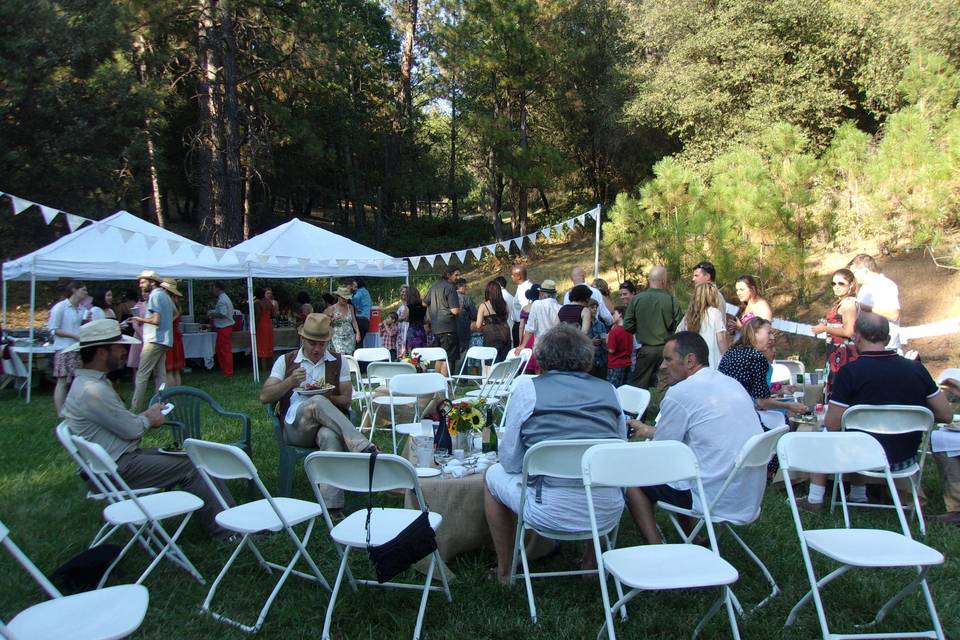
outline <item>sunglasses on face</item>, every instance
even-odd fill
[[[841,281],[833,281],[832,284],[834,286],[848,286],[848,283]]]

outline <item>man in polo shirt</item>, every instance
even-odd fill
[[[223,508],[188,457],[166,455],[155,449],[140,449],[140,441],[146,431],[164,425],[163,404],[156,404],[138,415],[127,410],[106,376],[109,372],[125,368],[128,344],[138,344],[137,339],[122,335],[117,320],[103,319],[89,322],[79,330],[79,343],[68,348],[79,351],[82,362],[64,404],[63,417],[71,433],[103,447],[116,463],[120,475],[132,489],[152,487],[167,489],[177,486],[203,500],[204,506],[197,515],[211,535],[219,537],[230,534],[216,524],[215,517]],[[230,492],[222,482],[214,480],[229,507],[235,505]]]
[[[829,431],[840,431],[843,413],[850,407],[859,404],[874,405],[901,404],[927,407],[932,411],[937,422],[951,422],[953,409],[922,363],[899,356],[895,351],[884,350],[890,338],[888,320],[876,313],[861,312],[856,321],[854,338],[860,355],[858,359],[848,363],[838,371],[825,418],[825,425]],[[922,434],[916,432],[896,435],[873,435],[883,446],[892,471],[905,468],[916,459]],[[813,511],[823,511],[826,479],[824,475],[812,475],[808,497],[798,499],[798,506]],[[867,502],[866,489],[864,482],[852,480],[849,502]]]
[[[646,389],[657,385],[657,372],[662,362],[663,346],[668,335],[674,332],[683,316],[682,309],[677,301],[667,290],[667,275],[664,266],[653,266],[648,275],[648,288],[634,296],[627,307],[624,319],[624,328],[636,338],[640,345],[630,383],[631,385]]]
[[[154,388],[158,390],[166,378],[165,358],[167,349],[173,345],[173,335],[172,324],[175,308],[171,298],[161,286],[161,277],[154,271],[147,270],[140,274],[139,285],[142,291],[148,295],[146,314],[142,316],[134,316],[129,320],[142,325],[143,345],[135,380],[135,388],[131,404],[131,412],[139,412],[143,407],[150,379],[154,378]]]
[[[225,286],[223,282],[217,280],[213,285],[214,293],[217,298],[215,306],[208,314],[216,333],[215,353],[217,362],[224,376],[229,377],[233,376],[232,333],[235,322],[234,317],[234,307],[230,299],[225,292]]]
[[[661,401],[659,419],[655,428],[634,420],[626,421],[639,436],[656,440],[675,440],[687,444],[697,457],[706,499],[711,502],[733,469],[738,452],[749,438],[763,432],[753,406],[753,400],[738,381],[710,368],[707,344],[698,333],[684,331],[669,336],[664,346],[661,370],[669,387]],[[632,516],[648,544],[659,544],[662,540],[655,520],[654,507],[658,500],[700,512],[699,497],[692,494],[688,482],[627,489],[626,500]],[[766,470],[762,468],[746,469],[733,480],[719,503],[711,508],[712,515],[735,521],[749,520],[756,512],[762,499],[766,481]]]
[[[342,355],[329,352],[327,346],[332,335],[329,316],[321,313],[308,314],[300,329],[301,349],[277,358],[260,394],[260,401],[265,404],[280,403],[276,414],[282,419],[284,436],[287,443],[303,447],[314,447],[326,451],[368,452],[376,448],[360,434],[345,414],[349,409],[352,399],[352,389],[349,367]],[[324,485],[320,492],[330,509],[342,509],[344,502],[343,491]],[[333,386],[327,393],[319,390],[328,386]]]
[[[439,347],[443,348],[448,355],[447,365],[455,371],[459,357],[459,344],[456,317],[460,312],[459,299],[454,283],[459,277],[460,273],[458,269],[448,265],[444,270],[442,277],[434,284],[428,292],[425,300],[430,319],[432,331]],[[443,369],[444,363],[437,363],[437,371],[446,375],[448,369]]]

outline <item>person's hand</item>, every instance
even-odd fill
[[[603,343],[602,339],[598,338],[594,338],[593,341],[593,345],[595,346],[599,346]]]
[[[814,326],[810,329],[814,335],[818,335],[826,332],[826,325],[820,323]]]
[[[294,388],[302,386],[306,379],[306,370],[302,366],[298,366],[291,374],[288,378],[291,382],[291,388]]]
[[[361,341],[361,337],[359,332],[357,333],[355,333],[355,340],[358,345]]]
[[[519,355],[522,349],[522,346],[517,346],[513,351],[514,355]]]
[[[656,432],[656,428],[652,426],[647,425],[639,420],[633,419],[627,419],[626,424],[628,428],[628,440],[652,439]]]
[[[155,428],[161,426],[165,423],[165,417],[162,412],[163,408],[165,407],[165,403],[158,403],[149,407],[142,415],[147,416],[150,428]]]
[[[803,404],[794,402],[792,403],[786,403],[786,407],[789,412],[793,415],[802,415],[808,413],[810,410],[810,408]]]
[[[143,318],[139,316],[132,316],[127,320],[134,323],[143,323]]]
[[[733,333],[739,330],[742,326],[740,322],[735,318],[729,315],[726,323],[728,332]]]

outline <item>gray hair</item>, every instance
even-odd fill
[[[855,332],[863,339],[872,343],[887,343],[890,338],[890,334],[889,323],[887,319],[875,313],[869,312],[861,312],[855,322]]]
[[[582,372],[589,371],[592,366],[594,354],[594,348],[590,339],[580,331],[578,327],[565,323],[561,323],[550,329],[541,337],[537,339],[534,349],[535,356],[541,371],[559,371]]]

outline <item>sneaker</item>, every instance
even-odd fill
[[[816,503],[808,501],[806,497],[796,499],[796,504],[799,509],[816,513],[820,513],[825,510],[825,506],[824,502],[818,502]]]

